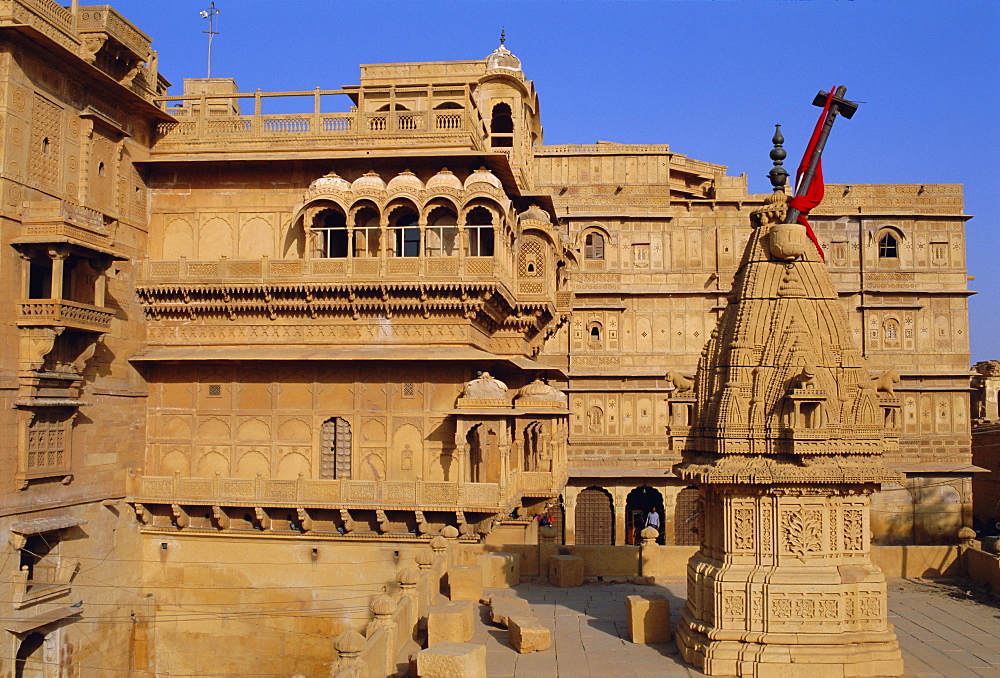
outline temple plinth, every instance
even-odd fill
[[[870,559],[870,496],[896,475],[882,464],[882,454],[898,445],[898,402],[889,379],[873,379],[851,335],[846,311],[834,290],[827,267],[800,224],[784,224],[788,200],[780,186],[766,204],[758,210],[728,304],[701,357],[695,381],[696,404],[693,425],[670,440],[675,449],[683,449],[683,461],[674,471],[700,488],[700,549],[688,564],[688,601],[675,637],[685,660],[709,675],[763,678],[897,676],[904,666],[893,628],[887,621],[885,577]]]

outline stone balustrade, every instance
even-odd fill
[[[315,507],[428,509],[486,511],[501,511],[514,497],[516,488],[528,486],[524,491],[558,492],[550,473],[528,473],[528,479],[502,486],[495,483],[470,483],[343,480],[290,480],[227,478],[193,478],[177,476],[134,476],[129,479],[128,493],[131,502],[142,503],[199,504],[227,505],[237,504],[278,506],[307,505]]]
[[[34,299],[18,301],[17,325],[22,327],[26,326],[39,327],[64,327],[97,332],[107,332],[115,314],[113,310],[83,303],[61,299]]]
[[[210,145],[226,152],[243,148],[241,142],[267,141],[269,145],[280,141],[282,146],[294,146],[297,140],[304,140],[309,146],[324,145],[324,140],[333,146],[381,146],[398,144],[401,134],[406,136],[408,145],[412,145],[415,137],[431,144],[472,148],[485,151],[488,134],[485,125],[469,101],[468,108],[415,111],[390,111],[368,112],[354,109],[348,112],[320,113],[320,97],[346,94],[341,90],[318,90],[306,92],[233,93],[210,95],[163,97],[157,100],[177,121],[158,123],[153,152],[176,152],[196,146],[200,150],[211,150]],[[276,97],[314,97],[314,113],[290,113],[262,114],[261,98]],[[250,99],[254,104],[254,113],[247,115],[220,115],[212,111],[211,106],[216,100],[235,104],[241,100]],[[267,149],[276,150],[272,144]]]

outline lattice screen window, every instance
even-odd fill
[[[43,187],[52,188],[58,187],[60,157],[61,125],[62,109],[36,93],[34,100],[31,133],[31,145],[29,161],[29,175]]]
[[[544,276],[544,265],[543,244],[538,240],[533,238],[526,241],[522,246],[519,254],[518,263],[518,273],[519,277],[539,278]]]
[[[351,464],[352,434],[350,424],[344,418],[334,417],[324,422],[321,429],[320,479],[351,479]]]
[[[594,487],[583,490],[578,496],[577,500],[575,524],[576,530],[576,544],[583,545],[613,545],[614,514],[611,496],[603,489]]]
[[[36,473],[48,471],[64,470],[68,464],[69,458],[68,446],[70,431],[70,419],[61,413],[40,412],[36,414],[29,424],[27,440],[27,457],[25,466],[28,473]]]
[[[413,382],[404,382],[402,385],[402,398],[415,398],[415,387]]]
[[[699,527],[701,508],[698,499],[698,490],[694,488],[685,488],[678,493],[675,503],[674,520],[675,545],[700,545]]]

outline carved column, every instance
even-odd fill
[[[56,300],[63,300],[64,271],[64,263],[68,255],[67,251],[55,248],[49,248],[48,253],[52,260],[51,285],[50,298]]]
[[[567,485],[564,490],[564,543],[567,545],[575,545],[575,513],[577,498],[581,488],[571,486]]]

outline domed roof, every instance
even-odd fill
[[[370,171],[358,178],[350,185],[353,190],[364,189],[385,190],[386,184],[377,173],[373,171]]]
[[[318,192],[331,191],[346,191],[351,188],[351,184],[341,177],[333,170],[327,174],[314,180],[310,185],[309,189]]]
[[[537,221],[545,223],[549,223],[551,219],[550,215],[536,204],[532,204],[528,209],[518,215],[520,221],[528,220]]]
[[[520,389],[518,395],[518,400],[547,401],[565,406],[566,402],[566,394],[540,379],[536,379]]]
[[[415,174],[408,170],[404,170],[390,180],[385,188],[389,191],[404,191],[406,190],[414,192],[420,191],[424,188],[424,184]]]
[[[491,185],[498,189],[502,190],[502,183],[489,169],[482,167],[469,175],[464,184],[465,188],[469,188],[472,184],[479,183],[486,183]]]
[[[463,187],[461,182],[451,171],[446,168],[442,168],[441,171],[429,179],[426,184],[427,189],[446,187],[461,190]]]
[[[487,57],[487,72],[499,70],[520,73],[522,72],[520,60],[504,46],[504,38],[501,38],[501,43],[499,47]]]

